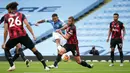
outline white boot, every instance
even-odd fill
[[[124,66],[123,63],[120,63],[120,66]]]
[[[51,69],[47,67],[46,68],[45,66],[45,70],[48,71]]]
[[[110,66],[114,66],[114,64],[112,62],[109,66],[112,67]]]
[[[8,69],[8,71],[14,71],[16,69],[14,64],[13,66]]]
[[[53,68],[58,68],[58,66],[51,65],[48,67],[52,69]]]

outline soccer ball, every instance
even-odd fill
[[[68,62],[70,60],[70,56],[65,53],[66,54],[61,55],[63,56],[61,57],[64,62]]]

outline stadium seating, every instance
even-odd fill
[[[115,13],[119,13],[120,17],[119,20],[123,22],[125,27],[126,27],[126,31],[127,33],[125,37],[124,44],[123,48],[125,56],[126,55],[130,55],[129,50],[128,44],[130,43],[130,38],[127,37],[130,37],[130,20],[129,22],[130,18],[130,1],[128,0],[113,0],[107,4],[99,9],[93,13],[91,13],[91,14],[80,21],[76,23],[77,27],[78,35],[80,50],[88,51],[92,48],[88,45],[97,46],[103,47],[104,48],[95,47],[100,51],[104,51],[99,54],[102,55],[109,55],[110,53],[109,54],[110,49],[109,45],[111,45],[106,42],[108,31],[109,25],[110,23],[113,19],[113,14]],[[84,54],[85,53],[81,52],[82,55],[89,55],[88,53]],[[120,54],[118,52],[117,54],[118,50],[116,50],[115,55],[116,55]],[[82,46],[87,46],[83,48],[82,47]]]

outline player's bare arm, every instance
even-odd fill
[[[59,29],[56,30],[56,32],[59,32],[66,29],[68,26],[66,23],[64,26]]]
[[[67,41],[73,34],[73,33],[68,34],[67,32],[65,35],[60,31],[57,33],[61,34]]]
[[[113,29],[109,28],[108,35],[107,42],[109,42],[109,40],[112,30]]]
[[[125,26],[123,29],[123,40],[126,33]]]
[[[30,32],[32,35],[34,40],[36,40],[36,38],[31,27],[28,22],[27,19],[24,19],[24,22],[27,28]]]
[[[66,24],[61,28],[60,29],[60,30],[64,30],[69,26]]]
[[[3,50],[5,48],[5,44],[7,39],[8,33],[8,26],[6,22],[4,25],[4,41],[2,45]]]
[[[41,23],[44,23],[45,21],[46,20],[41,20],[39,21],[34,25],[37,26]]]

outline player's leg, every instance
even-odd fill
[[[53,37],[55,42],[57,46],[57,49],[60,49],[61,48],[60,39],[60,34],[56,32],[53,32]]]
[[[61,60],[61,56],[65,53],[69,51],[68,49],[67,51],[67,45],[65,44],[64,46],[59,49],[58,50],[58,54],[55,61],[54,60],[54,64],[49,66],[49,68],[58,68],[58,64]]]
[[[58,68],[58,64],[61,60],[61,57],[62,55],[58,53],[58,54],[55,60],[53,65],[52,65],[48,67],[52,68],[55,67],[53,68]]]
[[[111,62],[113,65],[114,61],[114,54],[115,48],[111,48],[111,57],[110,55],[111,59]]]
[[[26,66],[29,67],[30,65],[30,60],[26,58],[25,54],[23,52],[22,48],[20,49],[19,50],[21,58],[25,61]]]
[[[26,36],[22,37],[20,41],[20,43],[24,45],[24,46],[28,48],[35,54],[37,58],[43,65],[45,70],[49,70],[49,69],[46,64],[45,61],[45,60],[40,52],[36,49],[34,44],[30,38],[29,38],[27,34]]]
[[[19,57],[20,53],[20,51],[19,51],[21,48],[21,44],[19,42],[16,46],[15,54],[13,58],[13,62],[14,61]]]
[[[29,67],[30,60],[29,62],[28,58],[27,60],[22,50],[22,46],[19,42],[16,46],[15,54],[13,58],[13,63],[19,56],[20,54],[21,58],[25,61],[27,67]]]
[[[111,55],[110,53],[111,60],[111,64],[108,66],[114,66],[113,62],[114,64],[114,53],[116,45],[116,40],[115,39],[111,39],[110,45],[111,49],[111,53],[110,51]]]
[[[120,66],[123,66],[123,53],[122,48],[123,46],[122,39],[119,39],[117,44],[120,55],[120,61],[121,59],[120,64]]]
[[[37,51],[35,47],[30,50],[36,55],[36,56],[39,61],[43,64],[44,68],[48,66],[46,65],[45,60],[42,55],[38,50]]]
[[[20,48],[19,51],[20,54],[22,59],[23,59],[23,61],[29,60],[27,59],[26,58],[26,57],[24,53],[23,52],[22,48]]]
[[[93,67],[92,63],[91,65],[86,62],[82,60],[81,60],[80,56],[76,56],[74,57],[77,63],[85,67],[92,68],[93,68]]]
[[[58,54],[56,58],[56,60],[55,60],[53,65],[49,66],[51,68],[58,68],[58,64],[61,60],[61,56],[66,52],[65,48],[64,48],[60,45],[65,45],[66,43],[66,39],[65,39],[58,33],[53,32],[53,38],[56,39],[55,42],[57,44],[57,48]]]
[[[4,52],[5,50],[5,56],[8,61],[10,65],[10,69],[9,67],[8,71],[12,71],[15,70],[15,65],[14,65],[12,57],[10,53],[10,49],[14,47],[18,42],[17,43],[16,39],[11,40],[9,39],[6,44],[5,47]]]
[[[9,48],[5,48],[4,50],[6,59],[7,59],[10,65],[11,68],[14,64],[13,63],[13,62],[11,54],[9,50]]]
[[[61,60],[61,56],[65,53],[66,53],[65,47],[64,49],[62,46],[62,48],[58,50],[58,54],[54,63],[54,67],[56,67],[57,69],[58,65],[58,64]]]
[[[62,48],[60,44],[60,39],[56,39],[55,42],[57,46],[57,52],[58,52],[55,62],[54,60],[54,65],[50,66],[50,68],[53,67],[58,68],[58,64],[61,60],[61,57],[62,55],[59,50],[60,49]]]
[[[57,48],[61,48],[60,41],[60,39],[56,39],[55,42],[57,46]]]
[[[94,65],[90,65],[86,62],[82,60],[81,60],[79,52],[79,48],[78,45],[72,45],[71,47],[70,45],[71,51],[77,63],[85,67],[92,68],[93,66]]]
[[[62,47],[59,51],[58,49],[58,54],[54,62],[54,64],[49,66],[49,68],[58,68],[58,64],[61,60],[61,56],[65,53],[66,53],[66,52],[65,48]]]
[[[18,45],[19,51],[18,49],[19,54],[23,60],[24,61],[25,61],[26,66],[29,67],[30,65],[30,63],[29,58],[28,60],[23,52],[22,45],[20,44]]]
[[[14,63],[14,61],[19,57],[19,51],[18,53],[19,48],[16,47],[15,51],[13,52],[15,53],[12,59]]]

